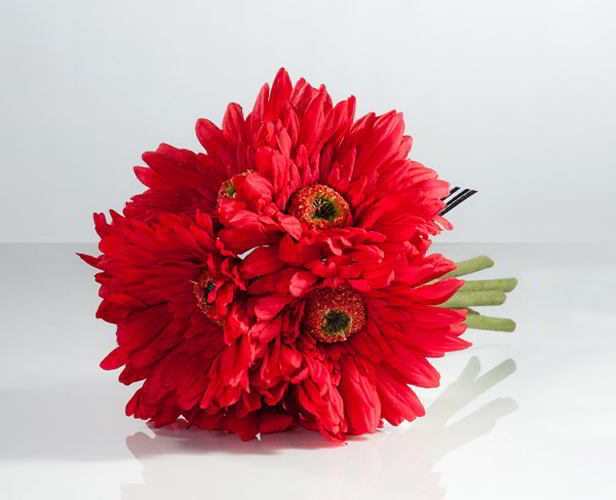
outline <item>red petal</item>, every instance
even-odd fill
[[[105,370],[113,370],[118,368],[122,366],[127,363],[128,357],[128,353],[121,347],[117,347],[106,356],[100,364],[100,367]]]

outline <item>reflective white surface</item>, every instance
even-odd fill
[[[616,499],[616,403],[614,399],[616,332],[616,247],[543,244],[437,244],[434,248],[457,260],[485,253],[496,260],[496,266],[477,275],[482,278],[516,276],[521,281],[504,306],[483,312],[515,318],[519,326],[514,334],[472,331],[465,335],[475,346],[434,361],[442,376],[442,388],[419,391],[428,409],[426,418],[369,436],[351,439],[347,446],[333,446],[317,434],[301,431],[271,435],[246,443],[231,435],[170,428],[153,431],[145,423],[124,417],[123,406],[134,390],[116,382],[117,373],[102,372],[97,364],[114,344],[114,327],[93,318],[98,302],[91,271],[70,252],[94,250],[91,244],[30,245],[0,244],[0,498],[89,499],[249,498],[336,499],[412,498],[417,499]]]

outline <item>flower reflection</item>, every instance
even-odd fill
[[[406,427],[390,428],[371,436],[352,438],[347,446],[332,445],[317,433],[300,430],[263,436],[260,440],[242,442],[232,435],[184,429],[180,424],[155,431],[153,438],[141,431],[127,438],[127,446],[143,467],[144,484],[127,484],[122,486],[122,498],[129,500],[207,497],[214,498],[229,498],[260,497],[259,493],[300,498],[338,499],[342,498],[365,499],[379,497],[436,500],[444,497],[446,492],[440,485],[440,474],[434,470],[437,463],[451,451],[489,433],[500,419],[516,410],[518,404],[511,398],[497,398],[457,421],[451,421],[453,417],[486,391],[510,376],[516,369],[514,360],[506,360],[482,375],[479,358],[473,356],[457,380],[444,389],[428,410],[425,417]]]

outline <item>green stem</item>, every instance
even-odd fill
[[[486,256],[479,256],[468,260],[462,261],[456,263],[456,269],[444,275],[441,279],[445,278],[462,276],[476,272],[493,266],[495,261]]]
[[[452,308],[462,308],[472,306],[500,305],[504,303],[506,299],[505,293],[497,290],[492,290],[488,291],[469,291],[471,292],[461,291],[458,292],[448,300],[440,305],[441,307]]]
[[[517,284],[517,279],[513,278],[505,278],[501,279],[479,280],[466,280],[460,291],[468,292],[471,291],[480,291],[499,290],[505,292],[509,292],[513,290]]]
[[[513,320],[506,318],[500,318],[485,316],[477,314],[469,314],[466,322],[469,328],[484,330],[512,332],[516,329],[516,324]]]

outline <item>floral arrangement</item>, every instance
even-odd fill
[[[515,279],[466,282],[456,278],[492,265],[490,258],[480,257],[458,264],[430,250],[431,237],[453,227],[441,214],[461,199],[435,171],[407,158],[413,141],[404,132],[403,115],[393,111],[380,116],[370,113],[356,121],[354,96],[334,105],[324,86],[315,89],[302,78],[293,85],[285,69],[279,71],[271,87],[263,85],[252,111],[245,117],[239,104],[229,104],[221,128],[205,118],[197,121],[196,134],[206,153],[198,153],[164,144],[142,156],[148,167],[135,167],[135,175],[148,189],[127,202],[122,213],[93,214],[101,256],[78,255],[96,269],[102,301],[96,316],[117,326],[117,346],[100,364],[106,371],[123,367],[119,379],[124,385],[144,381],[126,406],[126,414],[161,426],[184,418],[192,427],[236,433],[243,439],[299,426],[320,432],[333,441],[344,441],[346,436],[374,432],[386,421],[395,426],[425,413],[411,386],[438,387],[440,375],[427,360],[471,345],[460,337],[468,327],[512,331],[512,320],[484,317],[468,307],[500,304],[515,285]]]

